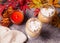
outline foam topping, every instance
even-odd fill
[[[55,9],[51,8],[42,8],[41,11],[42,14],[47,17],[50,17],[54,15],[53,12],[54,14]]]
[[[31,21],[29,24],[30,29],[31,31],[35,31],[41,28],[41,23],[39,21],[35,20],[36,21]]]

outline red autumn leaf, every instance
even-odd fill
[[[18,0],[18,1],[21,6],[25,4],[25,0]]]
[[[29,9],[29,8],[27,4],[27,1],[25,0],[18,0],[20,5],[20,9],[24,12],[27,10],[25,9]]]
[[[6,6],[0,4],[0,17],[2,13]]]
[[[31,2],[33,0],[26,0],[27,2]]]
[[[9,2],[16,1],[14,0],[6,0]]]
[[[18,2],[19,1],[11,0],[6,1],[8,2],[8,6],[12,6],[14,8],[17,6]]]
[[[26,5],[24,5],[23,8],[23,10],[29,9],[30,8]]]
[[[34,12],[35,14],[33,15],[37,16],[40,11],[39,7],[38,9],[37,7]]]

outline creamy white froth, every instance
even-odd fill
[[[41,23],[38,21],[31,21],[29,24],[29,26],[31,31],[35,31],[41,28]]]
[[[56,9],[50,8],[42,8],[41,11],[42,15],[47,16],[45,17],[49,17],[53,16],[53,14],[55,10]]]

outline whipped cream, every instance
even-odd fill
[[[34,21],[30,21],[29,26],[30,30],[34,32],[35,31],[36,31],[41,28],[41,22],[36,20]]]
[[[51,8],[41,8],[41,11],[42,15],[47,16],[45,17],[50,17],[54,15],[53,12],[54,14],[55,9]]]

